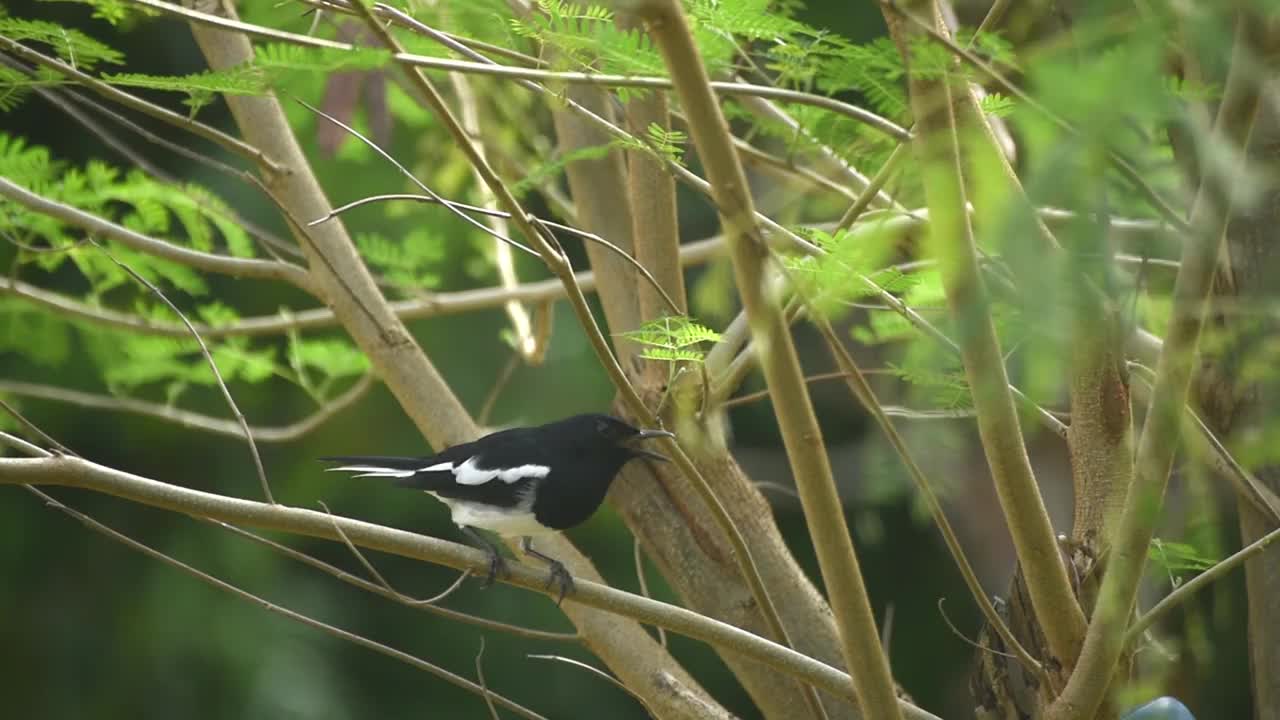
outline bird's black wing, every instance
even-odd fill
[[[438,493],[443,496],[488,501],[492,495],[507,496],[530,481],[546,476],[551,471],[546,448],[540,443],[536,433],[527,428],[515,428],[494,433],[475,441],[451,447],[434,456],[411,457],[391,456],[335,456],[320,459],[341,464],[329,470],[358,473],[354,477],[380,477],[393,479],[395,485]]]

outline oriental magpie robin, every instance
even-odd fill
[[[500,571],[505,573],[505,564],[496,547],[472,530],[480,527],[508,537],[521,537],[522,551],[547,563],[550,569],[548,584],[560,583],[560,601],[573,585],[571,576],[560,562],[533,549],[530,536],[565,530],[585,522],[602,503],[614,477],[628,460],[642,456],[664,461],[668,458],[638,446],[642,440],[675,436],[664,430],[641,430],[606,414],[584,414],[536,427],[514,428],[493,433],[471,442],[453,446],[436,455],[419,457],[345,456],[320,458],[342,464],[329,470],[359,473],[354,477],[391,477],[397,486],[422,490],[449,506],[454,523],[489,553],[488,585]]]

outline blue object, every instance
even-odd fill
[[[1163,696],[1132,710],[1123,716],[1122,720],[1195,720],[1194,716],[1185,705],[1175,698],[1168,696]]]

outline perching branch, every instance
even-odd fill
[[[481,574],[487,568],[488,558],[479,549],[322,512],[227,497],[160,482],[76,458],[58,456],[43,458],[0,458],[0,484],[57,485],[88,489],[196,517],[338,541],[335,522],[357,546]],[[611,612],[720,646],[762,662],[848,700],[853,700],[852,687],[846,674],[775,643],[689,611],[618,590],[590,580],[575,578],[575,593],[565,598],[565,606],[580,604]],[[546,573],[540,568],[512,562],[510,576],[501,578],[502,582],[550,596],[553,592],[546,588]],[[907,718],[937,720],[933,715],[903,703]]]

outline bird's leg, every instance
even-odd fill
[[[574,587],[573,579],[563,564],[559,561],[532,548],[532,538],[526,535],[521,542],[521,548],[526,554],[546,562],[549,566],[549,576],[547,589],[558,582],[560,590],[557,601],[557,606],[561,604],[566,594],[572,591]]]
[[[505,559],[501,555],[497,547],[469,526],[460,526],[461,531],[475,544],[489,555],[489,566],[481,588],[486,588],[492,585],[499,573],[506,577],[510,575]]]

